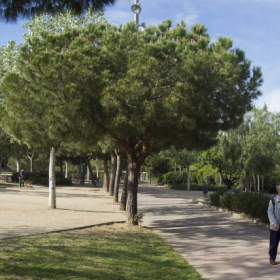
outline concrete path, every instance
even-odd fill
[[[232,279],[244,280],[251,279],[255,279],[280,280],[280,266],[272,266],[268,264],[268,246],[269,230],[265,228],[240,220],[234,219],[227,214],[212,210],[209,208],[191,202],[191,198],[197,198],[202,196],[201,192],[197,192],[175,191],[164,188],[156,187],[147,187],[139,186],[139,208],[141,212],[145,213],[144,220],[144,225],[148,226],[154,229],[166,240],[171,244],[175,251],[182,255],[205,279],[219,279],[223,280]]]
[[[109,222],[125,221],[125,213],[120,211],[118,205],[112,202],[112,199],[101,189],[89,187],[81,187],[77,186],[67,187],[57,187],[57,210],[48,210],[48,188],[35,186],[34,188],[22,188],[20,189],[16,187],[0,188],[0,239],[25,235],[34,234],[67,229],[87,226]]]

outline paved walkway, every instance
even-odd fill
[[[35,188],[22,188],[20,189],[16,187],[0,188],[0,239],[31,234],[34,234],[67,229],[88,226],[108,222],[125,221],[125,213],[118,210],[119,206],[112,202],[112,198],[108,197],[106,193],[101,189],[89,187],[81,187],[77,186],[67,187],[57,187],[57,210],[48,210],[48,188],[35,186]]]
[[[280,280],[280,266],[272,266],[268,264],[268,246],[269,230],[265,228],[240,220],[235,219],[224,213],[212,210],[209,208],[191,202],[191,198],[196,198],[201,197],[201,192],[174,191],[164,188],[159,188],[139,187],[139,205],[140,211],[145,213],[144,221],[144,225],[154,228],[161,236],[171,244],[175,251],[182,255],[191,265],[193,265],[202,276],[208,279],[219,279],[223,280],[232,279],[244,280],[251,279],[259,279]]]

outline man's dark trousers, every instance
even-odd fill
[[[272,230],[270,230],[270,239],[269,252],[270,260],[275,260],[277,255],[278,246],[280,238],[280,230],[276,231]]]

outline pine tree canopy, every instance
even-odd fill
[[[117,0],[31,0],[0,0],[0,19],[3,21],[14,22],[21,18],[29,18],[34,15],[43,13],[48,14],[56,14],[63,11],[67,10],[71,10],[74,14],[79,15],[84,13],[90,8],[96,10],[104,9],[105,6],[114,4]]]
[[[218,133],[236,127],[242,122],[244,114],[252,108],[252,103],[260,94],[259,87],[262,82],[260,69],[252,67],[241,50],[232,48],[232,41],[228,38],[219,38],[217,42],[211,43],[205,27],[198,23],[188,32],[184,23],[179,24],[172,29],[170,20],[157,26],[149,26],[142,32],[138,32],[135,23],[129,23],[123,27],[112,26],[102,19],[90,24],[76,28],[65,28],[59,33],[55,33],[43,31],[35,36],[28,37],[20,52],[17,70],[6,74],[2,81],[3,102],[2,109],[2,123],[11,134],[35,141],[41,139],[61,142],[77,137],[92,137],[90,132],[98,131],[100,135],[105,134],[125,149],[143,149],[144,141],[150,147],[159,146],[166,149],[173,145],[177,148],[197,149],[210,147],[215,141]]]

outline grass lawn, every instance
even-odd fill
[[[3,183],[0,183],[0,188],[12,187],[11,186],[11,185]]]
[[[173,251],[169,245],[158,236],[148,229],[140,229],[137,227],[130,228],[123,224],[115,224],[117,225],[99,227],[77,231],[71,231],[60,233],[53,233],[12,239],[0,240],[0,279],[72,279],[111,280],[124,279],[131,280],[135,279],[158,280],[181,280],[192,279],[190,280],[202,279],[192,266],[189,265],[183,258]]]

